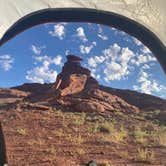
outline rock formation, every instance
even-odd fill
[[[64,96],[81,92],[83,89],[87,88],[98,87],[98,83],[90,74],[90,70],[87,69],[81,66],[80,61],[82,61],[82,59],[74,55],[68,55],[67,57],[67,61],[64,65],[62,69],[62,71],[57,77],[57,79],[55,85],[52,87],[56,89],[56,90],[60,90],[61,92],[60,96]]]
[[[64,106],[68,108],[72,111],[87,112],[97,112],[112,111],[116,110],[126,112],[139,112],[139,109],[134,106],[130,105],[122,99],[116,96],[117,95],[112,95],[108,93],[101,90],[97,80],[91,76],[91,74],[90,70],[86,69],[87,68],[82,67],[80,62],[82,59],[74,55],[68,55],[67,57],[67,61],[64,65],[62,69],[62,71],[57,77],[56,83],[53,86],[51,90],[55,92],[53,100],[50,100],[52,104],[55,104]]]
[[[47,102],[52,105],[56,107],[60,107],[62,109],[69,109],[70,111],[87,112],[101,112],[120,111],[130,113],[136,113],[140,111],[152,111],[157,109],[161,110],[165,110],[166,106],[166,100],[153,96],[129,90],[122,90],[109,87],[105,87],[99,84],[96,79],[92,77],[90,71],[86,68],[81,66],[82,59],[74,55],[68,55],[67,60],[62,69],[62,73],[58,74],[56,82],[51,84],[39,84],[35,83],[31,84],[25,84],[21,86],[15,87],[6,91],[9,94],[11,89],[14,93],[14,90],[24,91],[19,93],[24,96],[23,92],[27,92],[24,98],[24,101],[33,102],[33,103],[38,102]],[[0,96],[4,94],[3,90],[1,90]]]

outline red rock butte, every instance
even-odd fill
[[[82,61],[82,58],[79,57],[74,55],[68,55],[66,56],[68,61]]]
[[[65,95],[70,94],[77,93],[88,87],[97,87],[98,85],[98,84],[97,80],[92,77],[90,73],[90,70],[86,68],[82,67],[80,61],[82,61],[83,60],[79,57],[74,55],[68,55],[67,58],[67,62],[65,62],[64,67],[63,65],[62,72],[59,74],[58,74],[56,82],[54,86],[55,89],[57,89],[61,90],[62,93],[60,94]]]

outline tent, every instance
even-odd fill
[[[36,0],[32,2],[29,0],[0,0],[0,13],[1,17],[0,22],[0,46],[2,45],[17,34],[30,27],[40,24],[48,22],[58,22],[62,21],[73,22],[83,21],[99,23],[112,26],[121,30],[125,31],[130,34],[136,37],[146,45],[152,51],[159,61],[163,68],[166,73],[166,18],[165,20],[166,12],[166,0]]]

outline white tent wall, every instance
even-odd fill
[[[0,17],[1,15],[0,24],[0,38],[2,38],[6,31],[16,22],[21,18],[26,15],[39,10],[49,8],[87,8],[100,10],[113,12],[127,17],[143,25],[153,32],[162,42],[166,47],[166,18],[165,20],[166,12],[166,1],[164,0],[33,0],[35,1],[27,0],[0,0]]]

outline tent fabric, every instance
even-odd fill
[[[101,10],[105,11],[112,12],[125,16],[143,25],[151,31],[160,39],[162,43],[166,46],[166,18],[165,20],[166,12],[166,1],[164,0],[36,0],[32,1],[28,0],[0,0],[0,17],[1,15],[0,24],[0,39],[4,36],[5,32],[16,22],[21,18],[31,13],[42,9],[55,8],[85,8]]]

